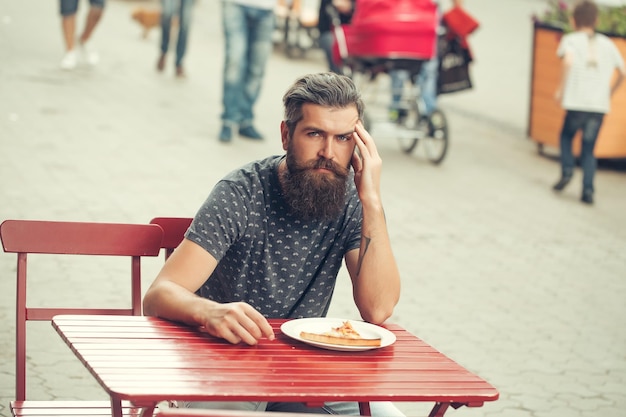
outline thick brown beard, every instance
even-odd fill
[[[296,161],[291,152],[287,152],[286,162],[287,168],[280,174],[280,180],[284,197],[292,213],[304,220],[329,220],[338,216],[344,208],[346,195],[347,181],[349,170],[338,165],[331,160],[323,158],[308,163],[300,164]],[[322,168],[329,169],[333,174],[313,172],[313,170]]]

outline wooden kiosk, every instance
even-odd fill
[[[563,31],[559,28],[554,27],[535,21],[534,26],[531,76],[531,92],[529,117],[527,134],[533,141],[537,142],[540,152],[544,152],[544,146],[559,149],[559,137],[564,115],[564,111],[554,97],[560,77],[561,63],[556,53]],[[605,117],[595,148],[595,154],[597,158],[626,158],[626,85],[622,85],[613,97],[611,103],[611,110]],[[622,55],[626,61],[626,38],[611,36]],[[573,151],[576,156],[580,153],[580,134],[575,138]]]

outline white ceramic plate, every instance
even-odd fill
[[[360,321],[335,318],[304,318],[287,321],[281,325],[281,331],[286,335],[296,340],[315,346],[327,349],[341,351],[361,351],[382,348],[390,345],[394,343],[396,339],[395,335],[391,332],[379,326]],[[361,334],[362,338],[381,338],[381,346],[350,346],[331,344],[308,340],[300,337],[300,332],[321,333],[329,331],[333,328],[341,326],[346,321],[350,321],[354,329]]]

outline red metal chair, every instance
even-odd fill
[[[156,217],[151,220],[149,224],[155,224],[160,226],[163,230],[163,240],[161,246],[165,251],[165,259],[167,259],[184,239],[184,235],[194,218],[178,217]]]
[[[110,410],[109,402],[55,401],[26,401],[26,322],[31,320],[50,321],[55,315],[70,314],[141,315],[141,278],[140,259],[144,256],[159,256],[164,231],[158,225],[138,224],[103,223],[23,220],[6,220],[0,226],[0,237],[5,253],[17,253],[16,329],[16,400],[11,402],[11,409],[14,415],[19,415],[27,408],[37,409],[36,414],[49,414],[47,410],[54,409],[53,414],[60,409],[77,408],[88,410],[84,414],[92,414],[103,405]],[[131,305],[127,308],[63,307],[27,307],[27,266],[28,256],[41,254],[60,255],[101,255],[115,257],[128,257],[131,261]]]

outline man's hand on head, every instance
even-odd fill
[[[363,204],[367,198],[375,198],[379,201],[380,193],[380,181],[382,166],[382,160],[378,152],[374,140],[360,121],[355,127],[354,138],[356,143],[356,147],[351,162],[355,174],[354,178],[358,193]]]

